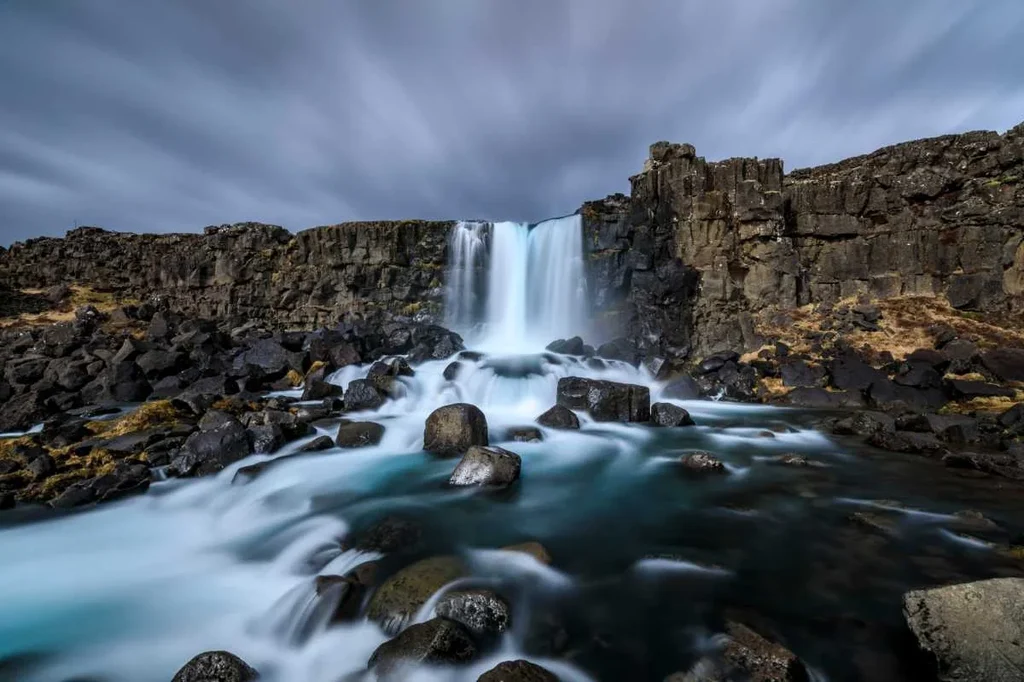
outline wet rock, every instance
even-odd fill
[[[939,455],[946,451],[943,445],[933,434],[906,432],[894,432],[880,431],[871,435],[867,442],[871,445],[880,449],[895,452],[914,454],[932,454]]]
[[[699,474],[722,474],[727,473],[724,463],[712,454],[705,452],[692,452],[684,455],[680,457],[679,462],[683,470],[688,473]]]
[[[343,448],[355,448],[373,446],[379,444],[383,437],[386,428],[376,422],[366,422],[352,422],[344,423],[340,426],[334,443]]]
[[[474,445],[485,446],[489,444],[486,418],[481,410],[475,406],[465,403],[457,403],[439,408],[431,413],[426,420],[424,434],[424,450],[445,457],[461,455]]]
[[[336,599],[337,604],[331,618],[331,623],[350,622],[359,618],[361,608],[367,594],[374,583],[376,571],[376,562],[368,562],[357,567],[344,576],[330,575],[317,576],[315,583],[317,596]]]
[[[535,427],[527,426],[522,427],[511,427],[506,433],[506,439],[516,442],[522,442],[531,443],[543,441],[543,435],[541,431]]]
[[[700,397],[700,387],[696,380],[692,377],[684,376],[674,380],[669,383],[662,392],[663,396],[677,400],[694,400]]]
[[[882,412],[860,411],[854,415],[835,422],[832,428],[833,433],[839,435],[854,435],[869,436],[880,431],[895,432],[895,421],[893,417]]]
[[[172,682],[252,682],[258,678],[258,673],[241,659],[233,654],[225,651],[210,651],[198,655],[185,664],[173,677]]]
[[[565,355],[574,355],[579,356],[584,354],[584,342],[581,337],[577,336],[569,339],[561,339],[554,341],[547,345],[546,350]]]
[[[779,644],[771,642],[744,625],[737,623],[728,623],[726,629],[731,641],[724,647],[723,658],[727,666],[742,672],[750,682],[805,682],[809,679],[806,668],[795,654]]]
[[[758,372],[753,366],[745,364],[741,365],[729,360],[717,370],[705,373],[697,379],[702,395],[744,402],[751,402],[756,400],[758,391]]]
[[[922,433],[931,433],[947,443],[962,444],[976,442],[979,437],[978,419],[961,415],[916,414],[903,416],[897,419],[898,430]]]
[[[813,462],[806,457],[795,453],[794,453],[780,455],[770,461],[774,464],[798,468],[810,467],[817,464]]]
[[[600,345],[596,350],[596,355],[602,358],[613,360],[617,360],[631,364],[636,364],[638,357],[638,352],[635,344],[631,339],[624,337],[620,337]]]
[[[517,454],[496,446],[471,446],[457,466],[449,480],[449,486],[482,486],[503,488],[515,483],[519,478],[521,467],[521,458]]]
[[[171,471],[178,476],[200,476],[214,473],[251,454],[251,446],[246,429],[236,420],[231,418],[215,428],[196,432],[189,436],[178,455],[173,458],[170,467]]]
[[[864,403],[863,398],[859,391],[830,391],[820,388],[795,388],[782,398],[780,402],[787,405],[819,409],[833,409],[862,407]]]
[[[949,468],[969,469],[1015,480],[1024,480],[1024,455],[1013,452],[991,453],[961,452],[947,452],[942,454],[942,463]]]
[[[307,377],[304,384],[301,400],[306,401],[322,400],[328,398],[338,397],[343,395],[343,389],[336,385],[330,383],[321,378],[315,377]]]
[[[424,623],[412,625],[396,637],[383,644],[374,651],[367,666],[375,672],[380,680],[401,680],[407,676],[409,667],[427,664],[456,664],[468,662],[477,655],[477,648],[468,632],[460,624],[441,618],[435,618]]]
[[[655,403],[651,405],[651,422],[652,426],[670,427],[693,426],[694,422],[687,410],[670,403]]]
[[[44,419],[47,414],[41,396],[33,390],[11,398],[0,405],[0,433],[21,432],[26,431]]]
[[[335,441],[328,436],[320,436],[315,438],[308,443],[302,446],[299,451],[305,453],[320,452],[331,449],[335,446]]]
[[[384,403],[385,397],[371,382],[365,379],[358,379],[350,382],[344,393],[344,404],[345,410],[351,412],[377,409]]]
[[[534,541],[530,541],[522,543],[502,547],[502,550],[506,551],[522,553],[530,556],[543,565],[551,565],[552,559],[546,548],[538,542]]]
[[[801,359],[790,359],[780,364],[780,371],[783,385],[789,387],[819,387],[824,383],[826,376],[825,368],[818,365],[812,365]]]
[[[412,376],[414,372],[405,360],[400,357],[389,362],[383,361],[375,362],[370,368],[367,375],[367,380],[380,392],[384,395],[397,398],[401,393],[402,388],[397,378],[401,376]]]
[[[377,623],[388,633],[397,632],[410,620],[432,595],[449,583],[465,575],[465,566],[457,557],[441,556],[422,560],[403,569],[386,580],[377,590],[371,598],[367,612],[367,618]]]
[[[420,525],[403,517],[395,516],[388,516],[375,523],[364,531],[358,534],[351,544],[345,543],[346,549],[350,546],[361,551],[389,554],[401,551],[409,551],[414,549],[419,545],[422,535],[422,529]]]
[[[711,355],[703,359],[699,364],[697,368],[698,373],[703,374],[707,374],[718,371],[724,367],[727,363],[735,363],[739,361],[740,357],[739,353],[732,351],[723,351]]]
[[[484,673],[478,678],[476,682],[558,682],[559,678],[544,668],[525,660],[515,660],[502,662],[490,670]]]
[[[443,372],[443,377],[448,381],[455,381],[460,373],[463,365],[460,361],[454,361],[447,365]]]
[[[905,593],[903,600],[903,612],[908,626],[917,640],[922,651],[932,659],[937,669],[939,682],[1006,682],[1021,680],[1024,664],[1024,578],[1001,578]]]
[[[94,503],[96,499],[95,491],[86,483],[79,482],[70,486],[57,497],[50,502],[50,506],[56,509],[69,509]]]
[[[541,425],[549,428],[567,430],[580,429],[580,423],[576,414],[570,409],[561,405],[555,405],[539,416],[536,421]]]
[[[476,636],[495,637],[508,629],[511,624],[511,609],[507,601],[495,592],[484,589],[449,591],[436,604],[435,611],[438,616],[457,622],[465,627]]]
[[[648,387],[600,380],[595,380],[578,377],[564,377],[558,381],[557,396],[557,404],[568,409],[587,411],[595,421],[646,422],[650,420],[650,393]]]

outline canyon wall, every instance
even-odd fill
[[[600,325],[608,336],[625,333],[650,352],[680,358],[726,349],[747,349],[759,346],[758,319],[769,312],[865,294],[877,298],[910,295],[940,296],[959,309],[1022,315],[1024,307],[1024,123],[1005,134],[977,132],[904,143],[835,164],[785,174],[781,160],[735,159],[708,163],[689,145],[656,142],[642,171],[631,178],[631,193],[586,203],[581,210],[588,253],[588,283]],[[0,249],[0,288],[41,289],[58,284],[77,284],[127,299],[143,300],[158,294],[182,312],[209,317],[237,316],[283,327],[329,326],[345,315],[373,316],[384,311],[441,320],[447,241],[453,222],[396,221],[353,223],[314,228],[293,235],[279,227],[250,223],[206,229],[205,234],[133,235],[82,227],[61,239],[41,238]]]
[[[623,328],[642,345],[673,356],[758,347],[758,314],[863,295],[875,298],[915,295],[944,297],[957,309],[1022,315],[1024,303],[1024,123],[1004,134],[977,132],[904,143],[835,164],[784,174],[781,160],[735,159],[707,163],[691,146],[656,142],[642,172],[631,178],[631,196],[617,195],[583,206],[593,294],[610,325]]]

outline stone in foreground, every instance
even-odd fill
[[[334,441],[339,447],[348,448],[356,448],[378,445],[383,437],[385,427],[375,422],[349,422],[341,425]]]
[[[472,486],[507,487],[519,479],[521,467],[521,458],[517,454],[499,447],[491,446],[472,446],[463,457],[449,479],[449,484],[453,486]]]
[[[656,403],[651,406],[651,422],[653,426],[670,427],[693,426],[694,422],[687,410],[678,406],[668,403]]]
[[[935,660],[939,682],[1008,682],[1024,680],[1024,578],[1000,578],[905,593],[903,600],[903,612],[908,625],[923,651]]]
[[[185,664],[175,675],[172,682],[250,682],[258,678],[258,673],[241,659],[233,654],[225,651],[210,651],[198,655]]]
[[[647,387],[601,380],[595,380],[579,377],[566,377],[559,380],[557,391],[557,404],[572,410],[582,410],[588,412],[595,421],[604,422],[616,421],[623,422],[646,422],[650,420],[650,393]]]
[[[454,664],[467,662],[476,656],[477,649],[468,632],[460,624],[441,618],[435,618],[427,622],[413,625],[391,640],[379,646],[373,653],[367,666],[375,671],[379,679],[390,680],[401,680],[411,667],[423,664]]]
[[[511,623],[511,608],[506,600],[491,590],[481,589],[450,591],[440,599],[435,608],[437,615],[459,623],[478,636],[496,636],[507,630]]]
[[[726,628],[730,639],[723,652],[723,657],[729,666],[742,672],[743,678],[752,682],[805,682],[809,679],[806,669],[796,654],[777,643],[771,642],[749,628],[739,623],[729,623]]]
[[[494,668],[486,672],[478,678],[477,682],[558,682],[559,678],[547,670],[537,665],[524,660],[504,661]]]
[[[424,450],[441,456],[450,457],[463,454],[472,446],[485,446],[489,444],[488,437],[487,421],[482,411],[474,405],[463,403],[457,403],[439,408],[430,414],[426,421],[424,433]]]

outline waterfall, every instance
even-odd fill
[[[450,236],[446,318],[449,324],[469,338],[478,347],[493,352],[530,352],[540,350],[551,340],[583,333],[587,319],[581,218],[576,215],[546,221],[533,225],[516,222],[497,222],[492,225],[489,250],[484,236],[486,227],[479,223],[458,223]]]

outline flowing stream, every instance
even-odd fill
[[[515,606],[514,624],[496,651],[466,667],[422,669],[410,680],[471,682],[502,659],[530,658],[566,680],[657,680],[691,665],[717,642],[725,618],[748,618],[779,636],[810,665],[817,679],[857,680],[864,670],[876,670],[876,680],[904,679],[892,643],[899,639],[899,596],[904,589],[937,582],[1007,574],[1016,569],[993,550],[985,533],[964,533],[954,512],[979,508],[1008,534],[1022,532],[1018,501],[987,479],[961,478],[927,460],[880,453],[823,435],[812,427],[819,415],[762,406],[685,401],[698,426],[671,430],[582,420],[579,432],[543,430],[543,443],[509,443],[507,428],[527,425],[554,403],[557,378],[573,375],[647,384],[656,401],[664,387],[633,366],[547,353],[545,343],[584,330],[586,315],[580,219],[571,216],[531,226],[517,223],[460,224],[452,234],[447,317],[483,355],[464,363],[456,381],[442,376],[449,360],[418,365],[414,377],[403,377],[404,395],[373,412],[356,415],[386,426],[379,446],[347,451],[337,449],[284,460],[248,483],[231,483],[237,469],[269,457],[253,456],[210,478],[156,482],[148,494],[80,513],[46,516],[0,515],[0,677],[28,682],[168,682],[182,663],[203,650],[227,649],[243,657],[271,682],[337,682],[365,670],[367,658],[387,637],[375,624],[328,625],[331,604],[315,597],[314,576],[339,573],[376,556],[341,551],[339,539],[388,513],[409,514],[424,524],[426,555],[455,552],[467,557],[474,580],[501,586]],[[509,496],[443,486],[456,463],[422,452],[423,423],[432,409],[454,402],[476,403],[487,416],[492,441],[522,455],[522,481]],[[729,475],[700,479],[681,477],[674,460],[694,449],[711,450],[727,464]],[[531,540],[541,541],[555,560],[550,567],[500,547]],[[783,453],[802,453],[816,466],[793,468],[773,463]],[[366,375],[366,366],[344,368],[330,378],[340,386]],[[876,529],[849,521],[855,512],[883,520]],[[336,424],[325,423],[319,432],[334,435]]]

